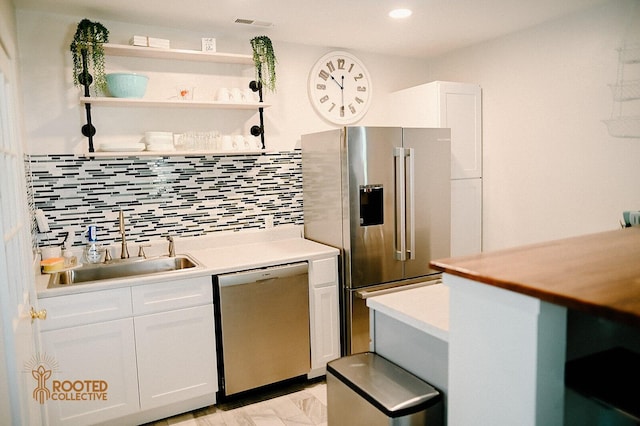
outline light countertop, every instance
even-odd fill
[[[367,298],[367,304],[369,308],[384,314],[415,328],[447,342],[449,337],[449,288],[442,284],[434,284],[421,287],[412,288],[378,296]]]
[[[186,278],[259,268],[267,266],[319,259],[339,255],[338,249],[302,238],[302,227],[290,226],[266,230],[226,233],[201,237],[175,238],[176,255],[185,254],[193,258],[201,265],[192,269],[163,274],[148,275],[78,284],[58,288],[46,289],[50,275],[44,274],[37,278],[36,286],[39,298],[94,291],[136,285],[148,284],[173,280],[178,274],[182,278]],[[166,241],[158,241],[145,250],[149,257],[166,254]],[[129,253],[136,253],[137,243],[129,243]],[[119,246],[113,245],[112,254],[118,253]]]
[[[469,256],[431,261],[431,266],[438,270],[489,285],[538,298],[547,302],[640,327],[640,227],[631,227],[620,230],[599,233]]]

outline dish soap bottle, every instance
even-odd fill
[[[85,250],[85,257],[88,263],[93,263],[91,264],[99,263],[101,258],[101,253],[100,246],[97,241],[97,227],[94,225],[90,225],[88,229],[88,241],[87,246]]]

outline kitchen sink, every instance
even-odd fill
[[[49,279],[48,288],[54,288],[68,285],[88,283],[98,281],[146,275],[165,274],[194,268],[200,266],[197,262],[191,258],[185,255],[180,255],[173,257],[159,257],[147,259],[136,259],[124,261],[112,261],[112,263],[91,265],[86,265],[81,267],[59,272],[53,273]]]

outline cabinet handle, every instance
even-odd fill
[[[29,311],[32,322],[32,324],[35,319],[45,320],[47,316],[47,311],[44,309],[37,311],[32,307],[31,306],[30,311]]]

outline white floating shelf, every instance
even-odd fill
[[[103,152],[99,151],[91,153],[87,152],[78,155],[83,158],[98,157],[98,158],[121,157],[165,157],[188,156],[231,156],[254,155],[260,155],[267,152],[266,150],[235,150],[231,151],[143,151]]]
[[[104,106],[143,107],[198,108],[227,109],[246,110],[256,110],[261,107],[268,108],[272,104],[257,102],[246,102],[241,103],[213,101],[183,100],[156,100],[140,98],[124,98],[102,97],[80,97],[81,104],[88,104]]]
[[[251,55],[211,52],[205,52],[192,50],[170,49],[123,45],[106,43],[103,46],[106,55],[134,57],[176,60],[239,64],[253,65],[253,60]]]

